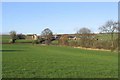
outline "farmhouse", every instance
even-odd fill
[[[24,39],[28,40],[32,40],[32,38],[33,34],[29,34],[25,36],[27,37]]]

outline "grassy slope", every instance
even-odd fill
[[[118,54],[116,53],[107,52],[103,51],[95,51],[76,49],[68,47],[47,46],[34,45],[28,44],[4,44],[3,47],[3,77],[9,78],[12,77],[18,78],[19,77],[25,78],[36,77],[47,77],[51,78],[56,77],[54,78],[65,77],[74,77],[85,78],[90,77],[97,78],[114,77],[118,77],[118,72],[117,74],[118,68]]]
[[[8,43],[10,39],[10,36],[8,35],[3,35],[2,38],[2,42],[4,43]],[[32,42],[32,40],[28,40],[20,39],[15,41],[17,42],[15,43],[24,42]]]
[[[9,42],[10,36],[8,35],[2,35],[2,42],[6,42],[4,43]],[[0,36],[1,36],[1,35],[0,34]]]
[[[111,34],[98,34],[96,37],[99,39],[106,40],[111,40]],[[113,34],[113,39],[117,39],[118,38],[118,34]]]

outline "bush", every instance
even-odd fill
[[[22,34],[18,34],[17,37],[17,39],[25,39],[26,37],[26,36]]]
[[[53,45],[58,45],[58,40],[55,40],[50,43]]]
[[[39,40],[35,40],[31,43],[35,44],[39,44]]]
[[[108,40],[104,41],[98,41],[94,42],[93,48],[104,49],[111,49],[111,41],[106,41]]]
[[[78,42],[75,40],[70,40],[69,42],[69,46],[78,46]]]

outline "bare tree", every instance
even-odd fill
[[[112,40],[111,50],[112,52],[114,45],[114,37],[113,39],[114,35],[115,32],[118,32],[119,28],[118,26],[118,22],[117,22],[110,20],[106,22],[103,26],[99,27],[99,30],[104,33],[110,33],[111,35],[111,42]]]
[[[85,27],[82,28],[76,32],[79,34],[87,34],[91,33],[91,30]]]
[[[11,35],[10,43],[15,43],[15,41],[17,37],[16,35],[16,31],[10,31],[10,37]]]
[[[69,35],[65,34],[61,36],[59,40],[59,44],[62,45],[68,45],[68,36]]]
[[[99,27],[99,30],[104,33],[104,32],[107,33],[113,33],[118,31],[118,22],[115,22],[111,20],[110,20],[106,22],[103,26]]]
[[[53,35],[52,31],[48,28],[47,28],[43,30],[41,34],[41,36],[45,39],[45,43],[48,44],[52,43],[51,42],[52,37]]]

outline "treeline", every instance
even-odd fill
[[[111,49],[111,51],[116,50],[118,50],[119,45],[118,44],[119,40],[120,42],[120,38],[118,37],[120,29],[119,24],[119,22],[115,22],[115,21],[110,20],[106,22],[103,26],[99,27],[100,33],[96,35],[92,34],[90,29],[86,28],[85,27],[78,30],[76,34],[77,34],[76,39],[77,40],[73,40],[69,41],[69,46],[79,46],[89,48],[97,48],[102,49],[100,48],[105,49]],[[108,39],[101,38],[101,39],[97,36],[100,34],[101,34],[105,37],[107,38],[107,36],[109,36],[109,37]],[[108,35],[106,36],[104,35]]]
[[[117,35],[118,35],[120,30],[119,23],[120,22],[116,22],[111,20],[108,21],[103,25],[100,27],[99,28],[99,32],[100,30],[99,34],[96,34],[92,33],[92,31],[88,28],[84,27],[79,29],[80,30],[77,30],[74,36],[73,36],[66,34],[59,36],[53,35],[53,32],[48,28],[44,29],[41,33],[39,38],[37,35],[33,34],[32,38],[33,40],[33,44],[38,43],[36,44],[43,43],[48,45],[52,44],[52,41],[56,41],[57,42],[56,45],[74,46],[79,46],[89,48],[97,48],[102,49],[100,48],[107,49],[111,49],[111,51],[118,49],[118,41],[120,41]],[[15,40],[20,39],[25,39],[26,37],[25,35],[21,34],[16,34],[16,31],[12,31],[10,32],[11,38],[10,43],[15,43]],[[98,35],[100,34],[104,36],[102,37],[107,37],[105,38],[107,39],[102,38],[98,38],[100,37]],[[107,38],[108,37],[103,35],[108,35],[109,37],[109,38],[108,40]]]

